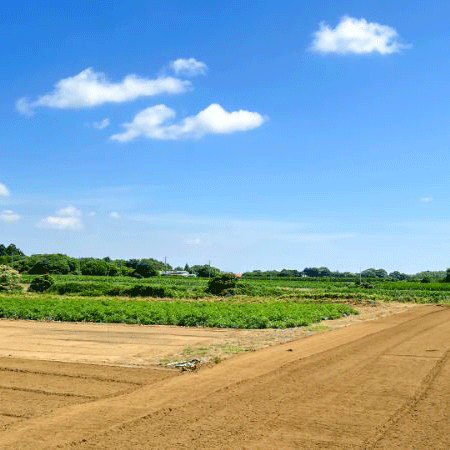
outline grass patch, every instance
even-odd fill
[[[155,325],[201,326],[207,327],[261,329],[266,328],[284,328],[306,326],[324,319],[335,319],[355,312],[349,305],[320,303],[316,304],[272,301],[263,303],[156,301],[139,301],[62,297],[41,294],[34,296],[0,296],[0,318],[65,321],[70,322],[93,322]]]

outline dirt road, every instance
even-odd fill
[[[180,375],[165,370],[115,368],[102,366],[0,358],[0,435],[0,447],[10,449],[47,449],[51,448],[90,449],[168,449],[176,448],[241,449],[295,448],[306,449],[450,449],[450,381],[450,308],[436,306],[423,306],[376,320],[365,322],[232,358],[213,367],[202,368],[199,372]],[[27,404],[30,411],[24,413]]]

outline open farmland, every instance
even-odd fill
[[[214,448],[392,448],[400,441],[400,448],[448,448],[449,439],[446,408],[450,395],[445,383],[448,371],[450,309],[442,305],[450,300],[448,283],[375,282],[370,290],[346,281],[276,280],[242,280],[235,291],[225,297],[206,293],[207,280],[158,277],[137,280],[127,277],[55,276],[56,284],[46,293],[23,292],[0,295],[0,317],[31,320],[0,320],[0,447],[13,449]],[[193,362],[193,372],[180,373],[178,368]],[[24,286],[32,280],[22,277]]]
[[[318,448],[323,449],[390,448],[448,448],[450,441],[448,426],[450,330],[450,308],[429,305],[410,307],[405,305],[403,312],[356,324],[238,356],[215,365],[182,375],[175,371],[102,366],[102,355],[115,350],[107,343],[119,338],[133,348],[131,340],[144,335],[146,327],[131,328],[127,338],[110,327],[127,327],[122,325],[40,323],[0,321],[0,333],[7,337],[16,334],[13,341],[22,343],[24,350],[33,345],[37,352],[59,348],[60,356],[82,357],[88,347],[97,352],[98,364],[63,363],[32,359],[29,354],[19,357],[0,357],[0,388],[2,399],[0,440],[2,448],[25,449],[77,448],[81,449],[252,448]],[[73,327],[72,333],[52,332],[54,326]],[[83,327],[97,327],[97,331],[91,329],[88,340]],[[14,333],[11,327],[23,324],[29,324]],[[46,346],[39,345],[45,335]],[[41,328],[50,327],[46,335]]]

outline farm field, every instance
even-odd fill
[[[450,286],[446,283],[372,281],[370,289],[349,281],[299,280],[243,280],[225,296],[207,293],[208,279],[157,277],[145,279],[122,277],[55,276],[55,285],[43,294],[26,290],[32,278],[22,277],[23,292],[0,294],[0,448],[22,449],[75,448],[143,448],[392,448],[395,442],[404,442],[399,448],[447,448],[446,405],[450,397],[444,381],[450,366],[449,308]],[[437,436],[421,429],[441,427]],[[436,410],[442,419],[431,425]],[[437,447],[425,446],[434,439]],[[195,371],[179,372],[185,367]]]
[[[333,330],[239,355],[193,372],[181,374],[177,371],[147,367],[136,368],[104,366],[103,355],[114,351],[110,343],[117,338],[114,327],[129,328],[129,339],[143,339],[142,330],[165,328],[138,326],[17,321],[0,321],[1,343],[8,337],[25,351],[21,359],[15,354],[0,357],[1,424],[0,441],[3,448],[22,449],[78,448],[82,449],[219,448],[412,448],[448,448],[450,441],[448,428],[450,392],[447,381],[450,370],[450,309],[445,306],[403,304],[397,310],[398,314],[387,314],[373,320],[361,320],[364,313],[330,322],[343,324]],[[98,364],[78,364],[89,347],[97,350]],[[53,348],[55,358],[72,354],[72,363],[44,360]],[[199,333],[205,329],[168,327],[168,329]],[[266,332],[271,330],[231,330],[235,333]],[[129,349],[121,348],[123,355],[132,354]],[[35,355],[25,353],[30,344]],[[52,327],[69,327],[63,332]],[[84,334],[83,327],[90,327],[89,334]]]

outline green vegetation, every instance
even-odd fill
[[[49,290],[53,287],[55,283],[53,277],[50,275],[46,274],[37,277],[32,280],[30,286],[29,285],[29,290],[33,292],[44,292]]]
[[[20,276],[18,272],[10,267],[5,265],[0,265],[0,292],[19,292],[23,289],[20,284]]]
[[[44,294],[33,296],[0,296],[0,317],[4,318],[82,322],[93,322],[190,326],[242,328],[282,328],[308,325],[326,318],[333,319],[354,313],[353,309],[348,305],[270,302],[266,303],[177,302],[159,301],[152,302],[140,301],[125,301],[106,299],[97,300],[74,298],[60,298]]]
[[[206,289],[205,292],[215,295],[232,295],[236,293],[237,279],[235,275],[230,273],[227,273],[216,276],[210,280]]]
[[[423,272],[413,275],[407,275],[397,271],[389,273],[382,269],[366,269],[359,274],[332,272],[327,267],[306,268],[302,271],[287,269],[266,272],[256,271],[246,273],[239,278],[209,265],[185,266],[185,271],[198,277],[178,277],[165,274],[172,266],[152,258],[123,260],[88,258],[73,258],[60,254],[48,254],[27,256],[13,244],[0,246],[0,261],[8,265],[0,265],[0,317],[52,320],[109,322],[250,328],[287,327],[308,325],[324,318],[333,318],[353,312],[348,305],[388,301],[423,303],[450,303],[450,268],[445,272]],[[28,292],[21,292],[24,283],[31,283]]]

